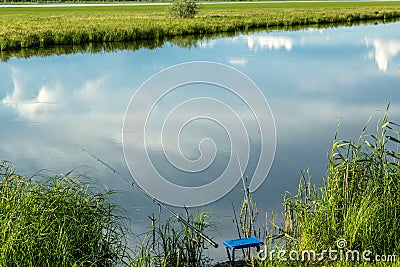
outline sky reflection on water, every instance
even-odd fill
[[[199,41],[196,47],[183,48],[167,43],[163,47],[152,50],[122,51],[113,53],[81,54],[40,58],[18,59],[14,58],[0,64],[0,116],[2,124],[0,135],[0,158],[12,161],[23,173],[30,175],[42,169],[54,170],[57,174],[77,168],[95,175],[101,183],[111,189],[120,190],[119,200],[132,216],[136,231],[141,231],[149,224],[146,220],[148,214],[158,211],[154,205],[81,151],[76,145],[84,147],[107,162],[125,175],[129,175],[123,159],[121,136],[124,114],[130,99],[137,88],[147,79],[160,70],[179,63],[198,60],[219,62],[235,67],[247,75],[261,88],[271,107],[277,128],[277,149],[274,163],[267,179],[255,194],[255,199],[261,212],[260,219],[262,225],[265,210],[280,212],[282,195],[287,191],[295,192],[301,171],[308,168],[317,184],[326,173],[327,155],[337,124],[341,121],[340,136],[347,139],[357,138],[362,127],[370,115],[380,115],[390,100],[390,118],[395,121],[400,120],[400,36],[400,22],[382,25],[370,25],[324,29],[309,29],[291,32],[280,31],[256,33],[229,38],[219,38],[206,41]],[[237,236],[232,222],[231,201],[239,205],[242,198],[241,188],[238,184],[233,191],[207,208],[218,212],[222,235],[217,236],[218,240]],[[226,162],[223,156],[229,148],[226,141],[221,141],[217,165],[207,171],[220,172]],[[184,142],[191,145],[201,138],[193,134],[201,132],[201,123],[188,130],[189,139]],[[195,159],[198,147],[189,147],[187,153]],[[157,161],[162,157],[160,150],[155,149],[152,155]],[[235,100],[229,100],[230,96],[221,96],[225,100],[230,101],[239,107]],[[224,255],[222,249],[210,253],[214,255]],[[164,166],[162,172],[174,172],[169,167]],[[257,154],[257,140],[252,144]],[[217,136],[225,139],[221,131]],[[253,167],[250,161],[249,174]],[[160,160],[160,167],[166,162]]]

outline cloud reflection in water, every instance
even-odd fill
[[[379,38],[371,38],[373,39],[366,38],[365,43],[368,49],[371,47],[375,50],[368,53],[368,59],[374,59],[380,71],[387,72],[389,62],[393,61],[395,57],[399,56],[400,52],[400,40],[386,40]]]

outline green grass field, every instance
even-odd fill
[[[195,19],[174,19],[165,17],[167,6],[129,6],[107,7],[71,7],[49,8],[0,8],[0,50],[18,50],[25,48],[49,47],[59,45],[116,42],[124,42],[138,40],[165,40],[172,37],[190,35],[203,36],[207,34],[243,31],[255,29],[270,29],[276,27],[286,27],[315,25],[330,26],[336,23],[349,23],[375,21],[389,21],[400,17],[400,2],[360,2],[356,3],[344,2],[304,3],[260,3],[220,5],[216,4],[211,5],[203,4],[199,5],[199,11]]]

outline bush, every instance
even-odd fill
[[[59,175],[50,178],[37,180],[29,179],[15,173],[15,169],[7,162],[3,161],[0,165],[0,266],[113,266],[120,265],[126,254],[125,236],[126,230],[122,218],[115,215],[116,207],[109,199],[109,192],[103,193],[91,193],[78,177],[72,178],[68,175]]]
[[[196,15],[197,11],[197,5],[195,2],[188,0],[175,0],[172,4],[168,9],[167,12],[168,12],[168,16],[176,18],[192,18]]]

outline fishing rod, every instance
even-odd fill
[[[165,210],[173,216],[180,222],[191,229],[192,230],[214,247],[218,249],[218,244],[209,237],[203,233],[194,226],[188,222],[188,221],[181,217],[181,215],[176,213],[169,208],[162,202],[149,194],[137,184],[134,180],[129,179],[125,176],[121,174],[114,168],[103,160],[98,157],[92,153],[81,147],[80,148],[77,144],[77,147],[100,163],[110,170],[116,175],[123,180],[124,180],[132,185],[133,187],[141,192],[147,197],[157,204],[157,205]],[[130,177],[133,179],[132,176]]]
[[[245,196],[245,200],[247,205],[247,208],[250,219],[250,228],[251,230],[253,220],[250,208],[250,205],[248,193],[248,189],[245,182],[244,173],[242,168],[241,165],[237,150],[236,149],[236,154],[237,160],[239,167],[242,183],[243,188]]]

